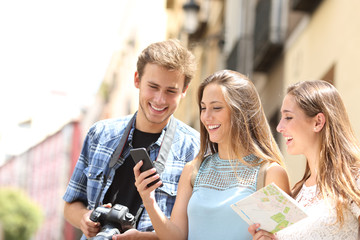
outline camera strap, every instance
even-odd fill
[[[135,113],[127,125],[125,129],[124,133],[121,138],[119,144],[111,156],[109,164],[109,168],[108,173],[104,173],[104,175],[101,190],[97,197],[95,204],[95,208],[99,205],[101,196],[104,189],[106,185],[107,179],[112,167],[114,167],[122,152],[126,142],[131,129],[132,125],[136,118],[136,113]]]
[[[165,165],[169,151],[170,151],[173,139],[175,134],[176,128],[176,123],[173,117],[174,116],[171,116],[169,122],[165,135],[161,144],[159,153],[156,160],[153,162],[154,166],[159,174],[160,174],[164,171]],[[123,150],[133,124],[136,118],[136,112],[134,115],[127,125],[127,126],[121,139],[119,144],[114,152],[111,157],[111,159],[109,165],[110,169],[115,165],[119,158]]]
[[[165,133],[165,135],[160,147],[160,150],[157,157],[156,161],[153,162],[154,166],[159,174],[161,174],[164,170],[169,151],[170,151],[176,129],[176,123],[172,115],[170,118],[169,124]]]
[[[171,116],[169,122],[168,126],[166,130],[165,135],[161,144],[159,152],[156,161],[153,161],[154,166],[159,174],[160,174],[164,171],[166,162],[172,143],[175,134],[176,128],[176,122],[173,116]],[[125,129],[124,133],[121,138],[119,144],[113,153],[110,160],[109,165],[109,172],[114,166],[118,160],[124,148],[134,122],[136,118],[137,113],[135,113],[127,125]],[[136,214],[135,219],[137,225],[138,221],[145,207],[141,204]],[[98,205],[100,200],[101,192],[100,191],[96,202],[96,206]],[[103,181],[102,191],[106,184],[107,178],[108,177],[104,177],[104,183]]]
[[[154,166],[159,174],[160,174],[164,171],[165,165],[169,151],[170,151],[176,128],[176,123],[173,117],[174,116],[171,116],[165,135],[160,147],[160,150],[158,155],[156,161],[153,162]],[[143,204],[141,204],[135,216],[136,228],[137,226],[140,218],[143,212],[144,208]]]
[[[113,154],[112,153],[111,159],[109,163],[109,168],[111,169],[115,165],[119,158],[122,152],[129,135],[131,129],[134,121],[135,121],[136,117],[137,114],[135,113],[127,125],[123,134],[120,140],[120,142]]]

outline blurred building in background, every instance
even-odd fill
[[[226,68],[238,71],[250,77],[256,86],[261,96],[264,108],[274,134],[284,155],[292,185],[302,176],[305,160],[300,156],[291,156],[287,154],[284,140],[276,130],[276,126],[280,118],[280,109],[283,97],[287,86],[298,81],[305,80],[323,79],[333,83],[342,94],[357,136],[360,136],[360,113],[356,107],[357,97],[356,90],[359,84],[360,72],[356,65],[360,52],[357,43],[360,37],[360,31],[356,31],[360,24],[360,17],[356,14],[360,7],[360,3],[355,0],[351,0],[345,4],[337,0],[165,0],[167,19],[165,38],[177,38],[195,54],[198,64],[197,74],[191,83],[186,97],[181,102],[175,116],[195,128],[199,129],[199,112],[196,105],[197,99],[197,87],[203,79],[215,71]],[[98,96],[109,101],[101,107],[103,113],[102,117],[112,117],[134,112],[137,107],[137,91],[128,81],[133,78],[133,71],[125,73],[122,69],[129,69],[135,65],[137,55],[142,48],[136,48],[136,41],[129,41],[123,44],[124,51],[116,54],[113,61],[114,65],[110,67]],[[107,94],[101,96],[108,87],[108,82],[118,77],[117,85],[110,88],[112,96],[110,100]],[[133,64],[125,68],[117,66],[115,62],[126,64],[129,57],[133,60]],[[119,77],[127,73],[128,78]],[[119,83],[123,78],[125,82]],[[126,109],[122,103],[126,103]]]
[[[127,15],[123,17],[120,26],[121,38],[118,44],[118,48],[114,53],[96,97],[95,102],[87,111],[82,122],[83,132],[86,133],[90,126],[98,120],[123,116],[134,113],[138,106],[138,91],[134,86],[134,74],[136,70],[137,57],[145,47],[154,42],[161,41],[166,39],[166,28],[168,16],[166,9],[166,0],[155,1],[133,0],[127,1],[126,10]]]
[[[4,186],[17,188],[25,190],[30,198],[36,202],[42,210],[44,216],[44,220],[34,239],[75,239],[76,234],[72,227],[63,220],[63,201],[60,196],[65,192],[67,182],[79,155],[81,147],[80,129],[79,122],[74,121],[68,123],[55,133],[47,137],[42,141],[33,146],[23,153],[19,155],[9,158],[0,168],[0,185]]]
[[[59,101],[49,103],[49,109],[42,108],[32,115],[26,116],[20,123],[14,123],[14,142],[21,146],[21,151],[10,151],[10,149],[3,149],[0,143],[0,149],[6,157],[3,161],[0,155],[0,187],[11,186],[23,189],[42,208],[44,215],[44,222],[34,237],[33,240],[65,240],[79,239],[81,235],[80,230],[76,229],[64,220],[63,213],[64,202],[62,198],[80,153],[84,138],[90,126],[95,122],[102,119],[123,116],[134,112],[137,107],[138,99],[137,90],[132,83],[136,69],[137,55],[150,43],[164,40],[166,36],[167,13],[166,8],[166,1],[127,0],[125,5],[126,11],[121,17],[118,48],[114,53],[93,104],[84,109],[79,107],[76,111],[70,112],[75,106],[67,103],[67,97],[60,97]],[[69,109],[69,116],[58,116],[56,110],[59,106],[62,109]],[[53,121],[51,129],[45,128],[45,122]],[[20,139],[19,135],[27,140]],[[8,139],[4,135],[3,140]],[[0,140],[2,135],[0,130]]]
[[[133,81],[137,58],[141,50],[151,43],[170,38],[177,38],[195,54],[198,64],[196,76],[191,83],[186,97],[182,100],[176,113],[176,117],[199,130],[199,111],[197,105],[197,87],[203,79],[215,71],[226,68],[238,71],[250,77],[259,91],[267,117],[285,158],[292,185],[302,176],[305,162],[303,158],[287,155],[283,137],[274,130],[280,118],[280,108],[287,85],[303,80],[323,79],[331,82],[341,92],[356,134],[360,138],[360,112],[358,108],[360,83],[360,69],[357,65],[360,54],[360,14],[360,2],[356,0],[341,1],[337,0],[172,0],[150,1],[138,0],[127,2],[127,15],[123,16],[121,38],[118,49],[114,54],[97,95],[94,104],[85,111],[80,120],[80,125],[70,122],[61,130],[20,155],[8,159],[0,168],[0,185],[14,184],[27,190],[29,194],[43,204],[44,209],[52,211],[41,229],[34,239],[72,239],[77,233],[64,221],[59,211],[63,208],[62,196],[80,149],[78,142],[82,142],[89,127],[98,120],[122,116],[134,113],[138,105],[138,90],[133,86]],[[54,153],[45,153],[43,149],[51,149],[48,144],[56,138],[59,145]],[[42,235],[48,228],[54,231],[54,227],[63,234]],[[45,169],[55,164],[57,172],[45,173]],[[47,186],[49,182],[58,189],[53,191]],[[51,216],[58,219],[53,224]],[[47,198],[46,202],[39,198]],[[10,177],[8,172],[14,172]]]
[[[359,101],[359,95],[357,91],[360,87],[360,70],[357,63],[360,56],[359,42],[360,38],[360,16],[358,13],[360,9],[360,1],[353,0],[345,2],[334,0],[312,1],[299,0],[295,1],[290,1],[289,10],[287,38],[283,45],[281,54],[271,67],[266,71],[266,82],[282,86],[283,91],[279,92],[282,98],[287,85],[304,80],[322,79],[331,82],[339,91],[342,96],[356,135],[360,139],[360,112],[357,104]],[[302,174],[298,157],[291,156],[286,154],[284,139],[280,137],[279,142],[280,143],[289,167],[289,172],[290,176],[298,178]],[[263,96],[273,96],[264,98],[265,106],[268,110],[271,102],[276,103],[275,94],[270,92],[271,87],[267,84],[262,88]],[[280,109],[280,101],[278,101],[276,109]],[[277,110],[271,115],[276,117]]]
[[[320,79],[331,82],[340,91],[346,106],[357,137],[360,138],[360,112],[357,106],[359,99],[357,91],[360,87],[360,69],[356,66],[360,55],[360,49],[358,45],[360,37],[360,17],[358,13],[360,9],[360,2],[355,0],[344,2],[336,0],[185,0],[170,1],[174,6],[183,5],[183,11],[187,10],[186,6],[192,5],[197,15],[197,21],[195,29],[188,33],[184,40],[183,31],[192,27],[179,27],[169,33],[169,37],[178,36],[182,38],[194,52],[198,59],[199,68],[197,76],[190,86],[190,90],[175,115],[186,122],[198,128],[199,121],[198,110],[195,106],[196,98],[196,90],[200,81],[216,70],[225,68],[235,70],[249,76],[255,84],[260,94],[265,111],[275,136],[284,155],[290,178],[291,184],[295,184],[302,176],[305,165],[305,159],[300,156],[291,156],[286,153],[285,141],[280,134],[276,132],[276,127],[280,117],[280,109],[287,86],[298,81]],[[178,17],[179,23],[174,26],[183,26],[187,21]],[[180,15],[181,9],[177,13]]]

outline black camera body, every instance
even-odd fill
[[[102,225],[100,232],[94,237],[90,238],[91,240],[95,240],[112,239],[113,235],[122,233],[129,229],[134,228],[136,223],[135,218],[129,211],[127,207],[120,204],[115,204],[112,208],[108,208],[100,206],[93,211],[90,216],[90,220],[94,222],[98,222]]]

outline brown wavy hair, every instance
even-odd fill
[[[359,176],[360,162],[360,145],[353,132],[346,109],[339,93],[334,86],[325,81],[319,80],[309,81],[300,82],[288,87],[287,93],[293,97],[298,105],[305,113],[308,117],[314,117],[319,113],[323,113],[325,117],[325,124],[321,132],[321,139],[320,159],[316,169],[318,174],[316,180],[318,191],[319,198],[332,198],[336,206],[337,220],[342,225],[344,222],[344,216],[343,211],[348,208],[352,201],[360,207],[360,192],[356,185],[356,181]],[[293,195],[296,196],[304,183],[310,177],[310,170],[307,164],[303,178],[293,187]]]
[[[221,70],[211,75],[202,82],[198,90],[198,96],[199,112],[201,108],[200,105],[205,87],[211,84],[216,84],[221,87],[224,97],[231,111],[231,129],[229,133],[232,140],[230,150],[237,156],[238,160],[245,164],[249,164],[244,162],[241,155],[244,151],[254,155],[259,159],[270,162],[275,162],[284,167],[281,153],[276,143],[272,134],[262,106],[260,98],[254,84],[245,76],[237,72],[229,70]],[[205,155],[218,152],[218,147],[217,143],[211,142],[207,131],[200,119],[200,140],[201,138],[200,151],[197,160],[201,163],[204,159]]]

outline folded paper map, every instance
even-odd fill
[[[260,228],[269,232],[274,233],[279,231],[308,216],[307,215],[302,207],[292,198],[286,193],[278,187],[274,182],[268,185],[249,196],[231,205],[232,209],[237,213],[250,225],[257,223],[260,223]]]

